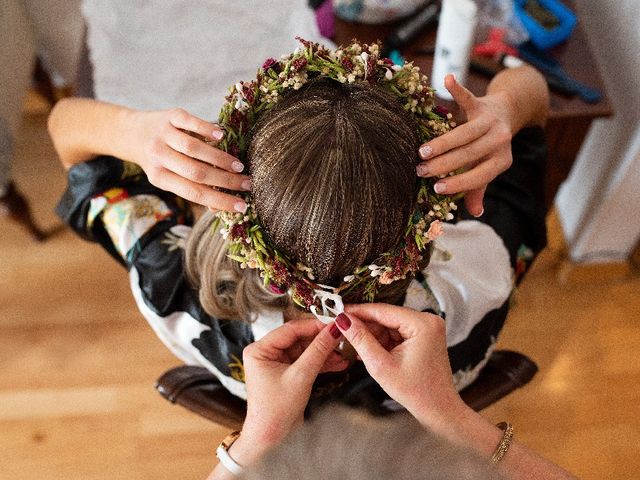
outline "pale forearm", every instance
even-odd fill
[[[487,88],[487,95],[499,95],[505,97],[505,104],[509,106],[508,114],[512,129],[512,134],[527,126],[544,126],[549,111],[549,91],[544,77],[535,69],[529,66],[523,66],[515,68],[503,70],[494,77]]]
[[[477,452],[480,456],[489,460],[503,435],[503,431],[467,406],[463,405],[450,411],[447,415],[451,415],[448,419],[442,418],[434,422],[432,414],[423,415],[421,421],[424,425],[450,441],[463,447],[469,448]],[[576,478],[561,468],[545,459],[520,443],[514,440],[502,460],[497,465],[498,469],[506,478],[516,480],[528,480],[547,479],[564,480]]]
[[[56,104],[50,115],[48,122],[48,128],[56,150],[62,163],[67,169],[74,165],[91,159],[99,155],[111,155],[128,161],[132,155],[128,150],[129,146],[135,143],[131,137],[134,133],[133,124],[133,111],[123,107],[88,99],[72,98],[62,100]]]

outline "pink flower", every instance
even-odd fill
[[[271,292],[277,295],[283,295],[286,293],[286,289],[280,287],[273,283],[270,283],[269,286],[269,290],[270,288]]]
[[[432,241],[436,239],[440,236],[441,236],[443,232],[442,227],[442,223],[438,220],[436,220],[431,223],[427,232],[427,238],[431,241]]]
[[[387,285],[392,283],[396,280],[393,275],[393,272],[389,271],[386,271],[380,276],[379,281],[380,284]]]

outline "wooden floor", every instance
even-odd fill
[[[103,252],[66,231],[43,244],[36,244],[15,225],[0,219],[0,477],[10,479],[203,479],[215,463],[213,449],[227,431],[165,402],[153,389],[154,380],[166,369],[178,363],[153,334],[139,314],[130,295],[125,272]],[[585,479],[638,479],[640,468],[640,360],[640,279],[623,266],[603,266],[571,270],[561,261],[562,243],[557,223],[550,217],[551,245],[541,256],[519,291],[517,303],[500,340],[500,346],[525,352],[537,362],[541,371],[530,385],[484,412],[493,421],[510,420],[515,424],[517,438]],[[32,200],[37,219],[48,228],[59,223],[51,212],[66,181],[45,132],[46,114],[34,107],[26,118],[15,164],[15,179]]]

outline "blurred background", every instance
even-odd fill
[[[294,36],[337,44],[356,38],[366,41],[380,40],[395,61],[414,61],[430,77],[437,52],[439,2],[419,0],[248,1],[236,6],[220,0],[158,2],[78,0],[2,0],[0,7],[0,307],[0,475],[7,478],[41,479],[204,478],[215,464],[214,448],[229,431],[166,402],[153,388],[156,377],[179,363],[160,342],[136,309],[124,270],[99,249],[64,230],[53,210],[67,183],[46,131],[47,114],[58,99],[71,95],[87,96],[145,109],[180,107],[214,121],[227,87],[239,79],[252,77],[263,59],[295,49]],[[546,75],[553,93],[548,127],[550,168],[547,182],[549,243],[522,284],[498,346],[524,353],[536,362],[540,370],[532,382],[484,411],[492,421],[513,421],[518,439],[582,478],[633,478],[640,469],[640,421],[635,413],[640,399],[640,364],[636,359],[640,338],[640,255],[637,247],[640,237],[640,74],[640,0],[570,2],[478,0],[473,40],[467,53],[465,85],[480,96],[490,79],[513,55],[532,63]]]

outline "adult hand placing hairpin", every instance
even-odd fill
[[[246,205],[243,199],[218,191],[215,186],[237,191],[250,189],[250,178],[239,173],[244,170],[244,165],[236,158],[187,133],[192,132],[203,138],[217,143],[222,140],[224,133],[217,125],[205,121],[181,109],[175,109],[166,111],[144,112],[132,111],[130,120],[137,142],[132,138],[129,155],[125,157],[141,166],[153,185],[172,192],[188,200],[216,210],[245,211]]]
[[[234,460],[243,465],[248,465],[261,456],[264,452],[277,444],[294,429],[303,423],[303,414],[311,393],[312,386],[319,373],[344,370],[349,362],[334,352],[341,336],[335,324],[325,325],[313,317],[299,320],[293,320],[270,332],[260,340],[249,345],[244,349],[243,356],[247,394],[247,414],[240,437],[233,445],[229,451]],[[211,478],[219,478],[213,474]]]
[[[533,68],[525,66],[501,71],[489,84],[486,96],[478,97],[457,82],[453,74],[445,77],[445,85],[466,116],[467,122],[449,132],[422,145],[418,151],[423,161],[417,167],[418,175],[424,177],[440,176],[461,168],[466,170],[462,173],[441,179],[433,186],[437,193],[450,194],[465,192],[465,206],[471,215],[480,216],[483,212],[483,198],[488,183],[511,166],[512,161],[511,140],[513,135],[526,125],[544,125],[548,108],[548,90],[544,78]]]

